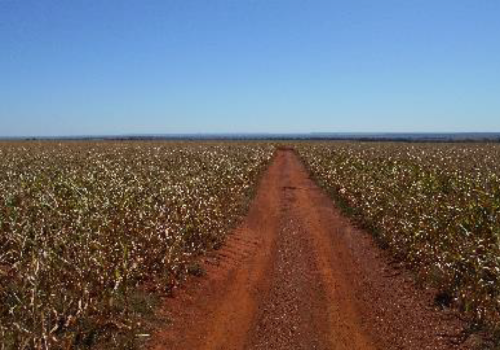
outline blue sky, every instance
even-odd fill
[[[218,132],[312,132],[500,131],[500,2],[496,0],[344,0],[0,0],[0,136]]]

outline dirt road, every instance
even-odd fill
[[[226,246],[205,259],[206,276],[192,279],[171,298],[167,300],[164,309],[173,323],[156,333],[148,347],[152,349],[302,349],[466,349],[468,344],[459,342],[463,326],[453,314],[438,310],[433,306],[431,293],[416,289],[407,271],[392,266],[388,257],[374,243],[369,235],[355,228],[337,209],[330,198],[317,187],[294,152],[290,150],[280,150],[261,181],[257,194],[243,223],[229,239]]]

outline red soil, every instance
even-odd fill
[[[207,272],[206,276],[192,279],[172,297],[165,300],[164,311],[173,322],[156,333],[148,345],[150,349],[422,349],[468,349],[466,344],[456,344],[464,325],[452,314],[434,308],[432,293],[416,288],[408,273],[391,265],[386,253],[377,247],[370,235],[354,227],[339,211],[328,196],[309,178],[309,174],[292,150],[280,150],[261,181],[257,194],[243,223],[229,238],[225,246],[204,260],[203,264]]]

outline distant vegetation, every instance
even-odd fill
[[[0,292],[0,349],[63,349],[91,346],[102,333],[112,338],[125,332],[133,338],[139,329],[134,317],[141,290],[169,290],[191,270],[198,274],[198,269],[190,265],[194,256],[219,245],[245,205],[260,173],[272,156],[273,147],[263,144],[258,145],[201,143],[193,144],[148,142],[40,143],[0,143]]]
[[[435,133],[358,133],[348,132],[344,133],[326,132],[313,132],[311,133],[212,133],[184,134],[163,134],[125,135],[69,136],[47,137],[26,137],[4,138],[4,140],[25,140],[29,141],[44,140],[85,140],[89,141],[94,140],[129,141],[133,140],[152,141],[187,141],[228,140],[239,141],[243,140],[247,141],[288,140],[315,140],[324,141],[341,140],[381,142],[386,141],[417,142],[500,142],[500,132],[479,132]]]
[[[317,180],[363,223],[376,233],[381,243],[386,244],[396,257],[406,262],[418,272],[421,279],[432,284],[440,290],[439,302],[456,305],[479,325],[485,325],[500,329],[500,146],[475,144],[424,144],[336,142],[318,144],[306,143],[297,147],[301,156]]]

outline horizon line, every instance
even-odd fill
[[[243,138],[250,139],[255,138],[259,139],[272,138],[301,138],[305,139],[309,138],[313,139],[318,138],[346,138],[344,139],[369,138],[381,139],[388,138],[421,138],[428,139],[428,135],[440,139],[449,137],[461,139],[469,137],[480,140],[494,138],[500,138],[500,131],[448,131],[442,132],[438,131],[424,132],[413,131],[409,132],[398,131],[378,132],[363,131],[353,132],[349,131],[331,132],[311,131],[313,132],[185,132],[163,133],[142,133],[104,134],[59,135],[40,135],[0,136],[0,141],[17,140],[94,140],[103,139],[107,140],[138,139],[214,139],[234,139]]]

